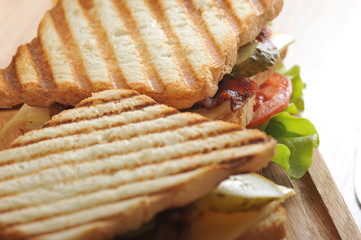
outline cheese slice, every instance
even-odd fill
[[[3,128],[1,130],[1,137],[4,137],[9,131],[17,126],[21,125],[25,125],[26,129],[29,130],[39,128],[46,122],[50,120],[50,113],[48,108],[32,107],[26,104],[25,103],[9,122],[7,122]]]

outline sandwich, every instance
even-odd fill
[[[230,74],[240,60],[237,54],[241,46],[251,43],[250,48],[239,55],[245,57],[255,51],[261,51],[260,56],[269,55],[271,59],[262,59],[268,63],[274,61],[278,58],[268,40],[259,35],[268,35],[267,31],[261,31],[267,23],[276,17],[282,6],[282,0],[250,1],[243,0],[221,1],[201,0],[187,1],[165,0],[156,1],[150,0],[130,0],[84,1],[60,0],[55,7],[46,13],[39,26],[38,35],[32,42],[19,47],[10,65],[0,73],[0,108],[7,108],[24,103],[33,106],[48,107],[55,103],[74,106],[94,92],[115,88],[129,88],[151,97],[157,101],[181,109],[190,108],[198,102],[214,96],[217,92],[219,83],[225,75]],[[242,67],[236,67],[237,77],[242,73]]]
[[[277,148],[276,160],[292,178],[302,177],[311,164],[313,147],[318,147],[318,133],[310,121],[297,119],[282,111],[286,110],[292,114],[297,114],[303,109],[302,90],[304,86],[297,73],[292,76],[296,82],[276,72],[294,38],[286,34],[275,33],[267,24],[280,13],[282,6],[282,0],[249,1],[245,0],[96,0],[60,0],[55,7],[46,13],[39,26],[38,36],[29,44],[21,45],[9,66],[0,72],[0,108],[8,108],[18,104],[26,103],[23,110],[2,130],[2,134],[12,126],[21,123],[31,123],[31,128],[38,128],[55,113],[75,105],[93,93],[107,89],[132,89],[152,97],[158,102],[172,106],[184,112],[195,112],[214,120],[223,120],[239,124],[243,128],[261,128],[271,135],[281,144]],[[277,118],[269,119],[277,114],[281,114]],[[290,159],[285,161],[284,156]]]
[[[228,179],[230,175],[253,172],[265,167],[274,155],[276,142],[264,133],[256,129],[244,130],[238,125],[222,121],[212,121],[196,113],[180,112],[174,108],[158,103],[151,98],[131,90],[112,89],[97,93],[79,103],[75,108],[63,111],[56,115],[41,128],[26,133],[15,140],[10,149],[0,152],[0,239],[112,239],[116,237],[120,239],[134,238],[148,233],[149,226],[160,221],[163,228],[170,218],[187,215],[191,226],[182,232],[178,239],[192,239],[209,219],[205,213],[218,215],[221,210],[227,211],[222,216],[230,216],[244,224],[237,233],[236,238],[246,239],[250,236],[258,236],[258,240],[265,236],[277,236],[271,239],[279,239],[284,237],[285,215],[280,203],[290,192],[268,199],[263,198],[240,205],[235,200],[240,199],[239,195],[232,194],[230,199],[227,186],[232,182],[251,182],[256,178],[254,174],[243,179],[239,174]],[[221,203],[223,199],[228,199],[228,204]],[[248,209],[240,208],[248,205]],[[169,239],[166,234],[163,239]]]

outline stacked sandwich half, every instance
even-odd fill
[[[11,149],[0,152],[0,233],[1,239],[108,239],[137,229],[154,218],[156,214],[166,209],[185,206],[208,193],[230,175],[255,171],[267,165],[274,153],[275,141],[258,130],[241,130],[238,125],[220,121],[212,121],[195,113],[180,113],[174,108],[156,103],[153,99],[130,90],[107,90],[99,93],[81,102],[76,108],[64,111],[45,124],[42,129],[31,131],[15,140]],[[262,230],[256,231],[256,235],[277,232],[276,237],[283,237],[285,226],[284,212],[279,209],[280,197],[273,201],[264,202],[259,208],[253,208],[253,215],[247,216],[252,226],[240,227],[245,223],[239,222],[235,230],[238,236],[261,224]],[[186,229],[183,234],[188,233],[190,229]],[[203,209],[198,207],[198,214]],[[240,208],[241,202],[236,208]]]
[[[39,26],[38,36],[30,43],[21,45],[9,66],[0,71],[0,108],[8,108],[25,103],[27,111],[38,111],[29,118],[21,114],[15,122],[34,122],[44,124],[41,128],[27,133],[14,141],[10,149],[0,152],[0,239],[134,239],[262,239],[266,236],[271,240],[285,237],[285,211],[279,204],[293,192],[271,183],[257,175],[245,175],[229,176],[257,171],[266,166],[275,154],[276,141],[259,130],[244,130],[245,126],[254,126],[266,121],[265,116],[258,117],[256,109],[270,96],[259,93],[265,84],[284,93],[282,106],[269,111],[273,114],[283,110],[288,103],[292,87],[289,80],[283,76],[274,74],[291,40],[285,41],[281,47],[271,41],[275,34],[266,26],[281,10],[282,0],[249,1],[245,0],[60,0],[55,7],[46,13]],[[262,184],[242,192],[226,186],[230,186]],[[44,111],[53,117],[45,123]],[[267,188],[270,194],[258,194]]]
[[[0,107],[7,108],[24,102],[32,106],[48,107],[55,103],[74,106],[93,92],[114,88],[129,88],[152,97],[157,101],[181,109],[187,109],[193,106],[214,119],[222,119],[246,125],[252,119],[257,84],[247,83],[235,88],[233,83],[219,88],[228,93],[226,97],[216,94],[221,80],[227,80],[227,75],[239,79],[255,75],[254,80],[260,84],[274,72],[276,66],[280,61],[280,56],[269,38],[270,32],[264,26],[281,12],[282,0],[253,1],[225,0],[164,1],[138,0],[102,0],[82,1],[62,0],[51,10],[47,12],[40,25],[38,35],[31,43],[20,46],[12,62],[0,75]],[[214,97],[213,104],[203,104]]]

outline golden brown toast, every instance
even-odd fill
[[[256,37],[265,23],[273,19],[281,10],[282,0],[159,0],[62,0],[52,9],[46,13],[39,26],[38,37],[28,44],[20,46],[10,66],[0,72],[0,108],[6,108],[25,102],[33,106],[48,106],[55,102],[67,105],[75,105],[92,93],[106,89],[119,88],[130,88],[153,97],[157,101],[181,109],[190,107],[197,102],[216,93],[218,83],[226,73],[230,73],[235,62],[238,48]]]
[[[12,148],[0,152],[0,239],[110,239],[115,235],[137,228],[143,223],[150,220],[157,213],[168,208],[186,205],[210,191],[224,179],[233,174],[255,171],[267,165],[273,155],[276,143],[262,132],[255,130],[240,130],[240,125],[219,121],[212,121],[195,113],[181,113],[174,108],[158,104],[151,98],[131,90],[114,90],[97,93],[81,102],[76,108],[64,111],[54,117],[41,129],[30,131],[13,142]]]

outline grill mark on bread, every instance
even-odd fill
[[[59,214],[49,216],[49,215],[27,221],[25,223],[17,222],[6,224],[6,229],[13,227],[20,224],[29,224],[34,223],[45,220],[52,219],[78,213],[82,211],[96,208],[100,205],[96,206],[89,206],[91,207],[81,206],[81,207],[68,212],[63,211]],[[125,198],[118,199],[111,202],[105,201],[106,203],[100,202],[101,206],[117,203],[119,201],[124,201],[143,196],[148,195],[155,195],[166,191],[170,191],[176,186],[172,185],[174,186],[169,186],[165,187],[153,192],[148,192],[131,195]],[[196,165],[190,166],[186,168],[181,169],[181,171],[172,173],[163,177],[163,178],[168,177],[167,180],[172,177],[176,177],[181,174],[185,174],[207,166],[208,165],[203,165],[199,164],[201,165]],[[150,177],[136,181],[130,183],[139,183],[144,184],[144,182],[149,181],[162,179],[162,177],[158,178],[154,177]],[[113,191],[129,183],[125,181],[125,183],[107,188],[103,188],[102,190],[113,190]],[[86,196],[100,192],[101,190],[96,190],[91,192],[81,193],[79,194],[83,194]],[[234,162],[238,160],[241,164],[247,161],[247,158],[240,158],[238,159],[233,159]],[[62,201],[63,199],[59,199],[58,201],[54,201],[53,204]],[[2,214],[6,214],[7,212],[0,213],[0,219]],[[34,207],[42,207],[42,205],[38,205]],[[72,225],[72,227],[78,226],[83,224],[77,225]],[[26,208],[21,209],[16,209],[19,210],[26,210]],[[225,162],[224,165],[228,165]],[[219,163],[222,164],[224,163]],[[88,223],[90,222],[85,222]],[[2,225],[0,228],[1,229]]]
[[[180,43],[179,38],[174,32],[164,11],[163,7],[159,1],[160,0],[145,0],[146,5],[162,29],[166,36],[168,41],[174,43],[172,50],[174,56],[179,69],[182,73],[183,79],[182,79],[185,83],[188,86],[196,84],[198,79],[193,68],[188,59],[185,55],[185,52]]]
[[[67,209],[68,212],[64,211],[60,211],[54,214],[54,212],[50,213],[44,212],[39,214],[43,214],[41,219],[34,219],[34,217],[25,223],[24,224],[32,223],[51,218],[50,221],[54,220],[54,216],[67,216],[70,214],[76,214],[83,211],[85,209],[97,209],[99,205],[104,207],[104,204],[108,205],[116,202],[120,200],[125,200],[136,197],[141,196],[147,195],[147,193],[145,192],[137,193],[130,194],[122,199],[115,199],[108,201],[108,199],[104,198],[101,200],[98,200],[97,204],[93,204],[89,207],[84,205],[75,209]],[[158,180],[164,178],[164,177],[169,179],[162,183],[168,183],[171,178],[175,176],[176,177],[183,173],[187,174],[191,171],[196,171],[203,170],[199,167],[207,168],[207,162],[201,163],[201,162],[194,165],[187,166],[180,170],[176,167],[173,173],[171,169],[170,174],[166,175],[162,175],[158,178],[151,177],[150,179],[140,179],[140,181],[135,182],[135,184],[139,183],[143,184],[148,183],[153,180],[151,179]],[[224,167],[228,168],[241,165],[248,161],[249,161],[253,158],[249,156],[231,157],[224,161],[219,162],[220,167]],[[105,191],[110,190],[116,191],[120,189],[124,184],[116,185],[116,186],[105,189]],[[81,195],[86,198],[93,193],[95,194],[101,192],[104,194],[104,187],[103,190],[96,190],[95,192],[87,193],[87,195]],[[164,187],[158,188],[158,191],[166,191],[168,187]],[[134,182],[128,185],[127,186],[125,182],[125,187],[130,187],[135,188],[132,186],[128,186],[134,184]],[[70,201],[73,199],[69,198],[64,201]],[[154,184],[148,184],[150,188]],[[7,227],[12,226],[11,222]],[[35,218],[40,215],[35,214]],[[157,192],[157,191],[153,191],[152,194]],[[85,221],[84,223],[89,223],[89,221],[87,222]],[[149,189],[145,190],[149,192]],[[71,227],[76,226],[75,224]],[[193,156],[194,158],[198,156]],[[79,199],[74,199],[75,201]],[[103,200],[107,201],[109,202],[105,202]]]
[[[144,109],[127,112],[123,112],[116,115],[103,117],[91,120],[86,120],[79,122],[62,125],[53,126],[52,128],[44,128],[36,130],[31,131],[16,139],[11,145],[11,147],[18,147],[28,145],[33,142],[39,142],[45,139],[54,138],[62,136],[71,135],[75,135],[84,133],[88,133],[103,129],[120,126],[127,124],[132,123],[164,117],[179,113],[176,109],[169,107],[165,105],[155,105],[153,106],[145,107]],[[140,115],[133,116],[138,113]]]
[[[156,199],[154,202],[158,203],[162,199],[163,195],[157,196],[145,196],[125,201],[119,203],[111,204],[111,207],[117,207],[114,213],[115,209],[110,210],[108,205],[99,206],[94,210],[101,210],[96,212],[98,216],[99,214],[104,215],[102,210],[108,210],[109,214],[93,220],[76,224],[76,226],[63,227],[63,229],[54,229],[55,225],[51,224],[47,226],[53,230],[43,230],[43,226],[39,226],[38,222],[27,224],[19,225],[12,229],[7,229],[1,233],[6,236],[6,239],[11,239],[18,238],[22,235],[28,236],[32,239],[69,239],[67,230],[73,230],[80,227],[85,226],[86,230],[89,230],[88,225],[96,224],[95,229],[99,229],[99,225],[100,221],[104,221],[108,221],[113,220],[120,224],[125,224],[118,219],[124,216],[123,211],[127,211],[128,207],[142,211],[141,212],[141,216],[145,218],[144,214],[146,210],[146,200],[151,199],[151,200]],[[70,234],[70,238],[74,239],[79,237],[78,233],[74,238],[74,232]],[[64,238],[57,236],[59,234],[66,234]],[[32,227],[35,225],[37,231],[35,234]],[[22,233],[24,229],[18,230],[19,227],[24,228],[25,226],[25,234]],[[119,234],[113,232],[113,235],[109,235],[114,237]],[[156,214],[151,211],[152,217]],[[104,227],[108,227],[107,226],[106,222],[105,222]],[[26,227],[31,225],[30,229]],[[64,225],[64,220],[61,224]],[[120,210],[118,209],[120,204]],[[140,207],[142,209],[136,209]],[[130,217],[129,214],[128,212],[128,217]],[[80,212],[80,214],[85,215]]]
[[[46,91],[50,91],[53,90],[57,88],[57,86],[55,82],[52,70],[51,70],[43,49],[43,47],[39,38],[35,38],[31,43],[27,45],[28,50],[29,48],[34,65],[34,70],[35,68],[40,82],[40,86]]]
[[[140,197],[145,195],[147,194],[139,193],[139,194],[132,196],[125,197],[121,197],[115,200],[111,201],[107,199],[101,199],[99,204],[99,202],[98,201],[98,205],[87,207],[85,207],[79,208],[72,212],[65,212],[62,214],[55,214],[52,216],[57,216],[55,217],[62,216],[72,214],[84,210],[95,208],[102,204],[104,205],[108,205],[116,203],[120,200],[126,201],[131,199],[135,197]],[[169,181],[163,181],[162,185],[163,184],[167,186],[149,194],[147,195],[156,195],[163,192],[170,191],[174,190],[175,185],[169,184]],[[47,216],[43,216],[45,217],[33,219],[30,221],[25,222],[27,223],[15,222],[6,225],[7,228],[12,227],[19,224],[25,224],[32,223],[48,219],[50,218]],[[87,195],[86,195],[81,196],[87,198],[85,197],[91,198],[93,194],[94,195],[95,195],[100,192],[116,190],[119,188],[123,187],[123,185],[119,185],[121,186],[116,186],[112,188],[102,189],[101,189],[97,191],[88,193]],[[25,210],[25,211],[29,208],[36,207],[40,207],[46,204],[41,204],[39,205],[35,205],[24,208],[15,209],[16,213],[17,212]],[[72,198],[68,199],[60,199],[56,201],[52,202],[56,204],[60,202],[67,201],[71,201],[74,199]],[[170,175],[159,179],[163,179],[168,180],[173,177],[179,175],[179,174],[175,174],[177,175]],[[0,217],[1,219],[1,215],[6,214],[5,215],[9,212],[7,211],[3,212],[0,212]],[[157,179],[151,179],[147,182],[151,182],[155,180],[158,180],[159,178]],[[141,182],[135,182],[135,184],[140,184],[138,183],[144,184]],[[180,174],[184,174],[185,173],[180,173]],[[2,226],[0,226],[1,230]]]
[[[55,126],[61,124],[65,124],[73,122],[77,122],[85,120],[95,119],[99,118],[103,116],[111,116],[123,112],[135,110],[140,110],[146,107],[156,105],[157,103],[149,98],[144,100],[141,96],[137,96],[122,99],[117,101],[110,102],[106,102],[103,106],[108,105],[109,107],[108,111],[99,112],[98,107],[102,105],[100,104],[88,107],[77,108],[77,110],[82,109],[88,109],[94,112],[87,112],[81,116],[74,117],[74,116],[65,116],[63,115],[72,111],[68,110],[63,112],[60,118],[53,117],[52,121],[45,123],[43,127],[50,127]],[[121,104],[127,100],[132,99],[135,101],[139,101],[134,103],[130,107],[128,103],[128,105],[116,108],[114,105]]]
[[[1,71],[3,75],[7,89],[9,89],[10,92],[21,93],[22,87],[17,76],[17,73],[15,63],[16,56],[14,56],[12,61],[10,65],[5,69]]]
[[[94,8],[94,0],[79,0],[79,3],[83,12],[87,19],[92,30],[92,32],[96,37],[97,45],[100,50],[103,60],[106,66],[109,73],[109,77],[112,83],[115,88],[128,88],[125,78],[122,71],[119,66],[115,55],[113,46],[108,39],[106,30],[103,27],[96,10]]]
[[[62,45],[67,56],[71,67],[74,78],[78,85],[79,89],[88,92],[92,89],[92,83],[87,75],[83,60],[81,56],[79,46],[74,39],[71,31],[67,21],[66,20],[66,16],[63,5],[62,1],[59,1],[59,4],[49,12],[54,22],[54,25],[59,36],[62,42]]]
[[[40,101],[38,97],[32,97],[31,101],[41,102],[39,105],[49,106],[58,102],[64,105],[70,105],[73,101],[77,102],[89,95],[88,93],[81,92],[74,76],[72,67],[65,50],[61,38],[58,33],[53,19],[49,11],[47,12],[44,17],[39,27],[39,32],[38,37],[47,60],[57,87],[54,91],[46,92],[40,92],[39,96],[43,96],[43,101]],[[22,72],[24,73],[18,77],[26,79],[28,78],[28,71]],[[32,74],[36,74],[35,66],[31,68],[35,72]],[[30,59],[32,55],[29,53]]]
[[[87,135],[83,134],[79,136],[75,139],[70,139],[66,137],[53,139],[51,140],[33,144],[22,147],[22,150],[26,151],[30,149],[34,150],[39,148],[39,144],[43,149],[46,143],[49,147],[44,151],[39,151],[35,154],[29,154],[24,152],[24,154],[21,158],[19,155],[16,159],[8,155],[8,158],[0,160],[0,166],[3,166],[4,164],[9,165],[16,163],[23,162],[27,162],[37,158],[52,154],[56,154],[63,153],[69,151],[73,151],[81,149],[100,144],[106,140],[107,143],[112,142],[119,140],[128,140],[133,138],[157,133],[168,132],[172,130],[180,129],[194,126],[209,122],[209,120],[203,117],[199,118],[193,118],[188,120],[180,123],[176,122],[168,123],[167,127],[163,126],[155,126],[154,122],[156,122],[155,120],[151,121],[145,121],[142,126],[142,121],[138,124],[132,124],[131,126],[125,126],[117,128],[118,131],[122,131],[126,133],[129,129],[133,131],[133,133],[127,137],[120,135],[113,137],[110,136],[116,129],[114,128],[103,131],[102,139],[99,138],[100,131],[93,133]],[[183,121],[187,115],[179,114],[174,117],[183,117]],[[149,126],[145,131],[146,124],[150,123],[154,126]],[[132,129],[134,125],[138,126],[143,128]],[[66,142],[65,139],[66,138],[69,144],[59,144]],[[94,136],[91,139],[89,135]],[[73,144],[68,141],[72,140]],[[58,144],[54,144],[55,141]],[[10,149],[9,151],[14,150]]]
[[[189,127],[180,127],[178,130],[176,127],[172,126],[166,129],[167,133],[159,131],[148,132],[148,135],[152,135],[156,139],[153,144],[143,148],[138,147],[126,149],[122,149],[103,152],[98,151],[98,149],[103,149],[106,147],[117,147],[122,144],[129,145],[129,142],[135,143],[137,142],[145,144],[147,138],[146,133],[142,135],[134,137],[134,136],[125,137],[120,140],[111,142],[103,143],[98,143],[99,146],[89,150],[89,148],[95,145],[89,144],[84,147],[80,147],[75,149],[65,149],[63,155],[58,154],[59,152],[52,154],[52,156],[43,158],[43,157],[26,159],[15,163],[17,167],[25,167],[26,171],[25,172],[31,175],[30,166],[32,164],[45,170],[51,168],[57,168],[63,165],[74,165],[95,161],[91,158],[97,157],[99,160],[114,157],[119,157],[131,153],[135,153],[143,150],[148,151],[153,148],[167,148],[176,144],[180,144],[184,142],[198,140],[205,138],[205,133],[201,132],[203,128],[198,129],[198,132],[192,133],[184,138],[179,137],[171,142],[167,142],[161,138],[165,138],[170,140],[168,135],[170,131],[178,131],[178,135],[184,133],[190,130],[190,127],[202,124],[192,120]],[[226,127],[208,131],[206,134],[209,138],[219,135],[231,134],[229,133],[240,130],[235,127],[233,128],[228,126]],[[75,154],[81,155],[82,152],[87,150],[95,152],[93,156],[86,155],[73,160],[67,157],[66,152],[68,155]],[[7,181],[5,178],[10,179],[6,176],[7,172],[5,171],[2,175],[0,181],[0,185]],[[251,144],[250,139],[242,139],[241,143],[247,144]],[[50,163],[46,163],[46,158],[53,159]],[[42,161],[43,165],[37,165]],[[8,164],[7,167],[11,165],[12,164]],[[227,144],[225,147],[229,147]],[[128,144],[124,144],[128,142]],[[34,161],[34,163],[30,162]]]
[[[206,168],[202,169],[197,169],[193,171],[189,171],[182,174],[176,175],[175,176],[179,178],[175,180],[171,178],[175,175],[167,176],[166,175],[165,180],[169,180],[163,182],[166,186],[168,181],[169,182],[173,183],[173,186],[177,188],[181,185],[182,185],[182,181],[186,180],[186,177],[190,175],[196,175],[198,171],[199,172],[205,171]],[[104,205],[94,206],[90,208],[85,208],[80,209],[77,211],[55,216],[55,218],[77,214],[81,213],[84,210],[94,209],[95,210],[100,208],[110,206],[108,205],[120,204],[116,201]],[[67,229],[82,225],[91,223],[100,219],[99,218],[92,221],[84,222],[80,224],[75,224],[77,225],[72,224],[72,226],[63,229]],[[39,221],[43,220],[48,219],[50,218],[45,218],[41,219],[38,219],[34,221],[27,222],[17,225],[25,225],[35,223],[36,225]],[[14,228],[15,224],[11,225],[7,225],[7,227],[4,232],[8,234],[12,232],[12,229],[9,228],[9,226]],[[170,187],[166,188],[166,187],[156,192],[163,193],[167,191],[175,191],[173,190]],[[140,197],[149,196],[154,196],[156,193],[154,192],[155,194],[146,194],[140,195]],[[42,228],[40,234],[31,234],[31,236],[43,235],[44,233],[43,229]],[[129,199],[124,199],[123,202],[129,200],[134,200],[134,196],[132,199],[128,198]],[[56,230],[54,231],[47,231],[46,233],[48,234],[54,232],[56,232]],[[114,213],[113,210],[111,215],[116,214],[118,215],[120,213]],[[105,217],[109,219],[109,216]],[[181,177],[178,175],[183,175]],[[135,197],[135,199],[137,198],[139,197]]]
[[[205,154],[214,151],[218,151],[223,145],[224,149],[229,148],[240,147],[246,145],[258,144],[267,141],[263,138],[255,139],[241,139],[237,142],[233,139],[231,143],[222,144],[222,137],[227,137],[238,130],[226,130],[222,131],[218,131],[214,133],[210,133],[207,137],[211,139],[209,146],[205,146],[202,148],[196,148],[191,150],[187,149],[190,152],[184,153],[181,151],[174,153],[168,151],[169,155],[150,160],[144,161],[140,160],[140,163],[131,164],[126,162],[128,156],[128,162],[129,160],[136,157],[128,155],[139,155],[140,158],[145,155],[144,151],[152,153],[153,149],[144,149],[128,153],[128,152],[112,154],[100,157],[96,160],[85,159],[74,162],[55,163],[44,167],[40,166],[38,170],[34,170],[28,165],[26,166],[27,170],[22,174],[20,173],[15,176],[19,178],[37,174],[52,169],[58,169],[62,167],[72,166],[74,169],[78,165],[91,164],[100,160],[103,162],[114,162],[116,157],[122,157],[124,158],[122,167],[115,168],[111,170],[109,166],[105,166],[102,170],[95,173],[94,171],[92,176],[106,174],[113,174],[121,170],[130,170],[134,168],[148,165],[161,163],[163,161],[170,161],[197,154]],[[200,141],[206,142],[204,136],[197,135],[188,139],[186,142],[178,142],[173,145],[161,145],[157,146],[160,150],[166,151],[167,148],[183,146],[187,147],[188,144],[196,143]],[[10,176],[5,178],[3,174],[0,179],[0,183],[11,180]],[[218,140],[219,142],[215,144],[212,140],[212,138]],[[17,166],[21,167],[22,162]],[[77,175],[76,179],[79,179],[79,175]],[[87,166],[87,169],[93,167]],[[36,162],[33,166],[37,166]],[[68,180],[74,180],[75,178]],[[63,179],[61,183],[64,183]]]
[[[25,199],[30,199],[34,200],[33,196],[29,198],[30,194],[27,198],[27,193],[22,193],[22,194],[18,196],[13,196],[2,198],[2,203],[0,213],[1,211],[0,218],[1,220],[1,214],[3,214],[10,211],[6,210],[7,209],[11,208],[13,210],[17,210],[29,208],[34,207],[38,207],[44,204],[48,203],[48,200],[54,202],[52,203],[56,203],[64,201],[68,201],[66,198],[70,196],[63,196],[65,197],[60,199],[57,195],[55,195],[53,197],[49,196],[50,199],[46,198],[41,198],[44,199],[37,202],[33,202],[29,205],[28,201],[23,202],[27,204],[23,205],[20,205],[13,200],[11,200],[15,197],[15,198],[19,197]],[[95,194],[100,191],[106,190],[116,189],[122,186],[123,185],[115,185],[117,186],[110,187],[106,189],[100,189],[89,192],[88,190],[88,195]],[[6,209],[3,204],[7,205],[6,204],[6,202],[11,203]],[[181,157],[185,158],[184,157],[188,158],[188,155],[184,156]],[[36,194],[39,195],[45,195],[43,194]],[[193,157],[197,159],[197,156]],[[166,158],[165,161],[169,161]],[[77,195],[73,195],[74,198]],[[148,183],[150,182],[146,183],[144,184],[150,184]],[[56,197],[56,199],[52,198]],[[14,205],[14,204],[18,204],[18,205]],[[149,185],[152,186],[152,184]],[[182,158],[177,158],[180,159]],[[185,171],[180,171],[183,172]]]
[[[115,110],[113,111],[109,111],[102,114],[102,116],[98,115],[93,117],[80,117],[82,118],[64,120],[60,122],[54,122],[53,124],[44,126],[44,127],[48,127],[55,126],[62,124],[66,124],[83,121],[85,120],[96,119],[100,118],[103,116],[112,116],[117,114],[120,113],[119,110]],[[156,105],[156,103],[152,102],[145,102],[133,106],[131,107],[126,107],[122,108],[121,112],[126,112],[136,110],[141,110],[147,107]]]
[[[59,166],[55,168],[55,172],[49,174],[48,177],[66,173],[61,178],[52,182],[46,181],[42,181],[43,184],[39,184],[39,179],[41,174],[47,174],[43,172],[54,170],[54,169],[46,169],[43,171],[39,171],[39,174],[36,173],[32,175],[39,175],[35,178],[31,175],[21,176],[15,180],[15,182],[11,179],[0,182],[0,185],[12,186],[6,190],[5,189],[0,194],[0,198],[16,196],[21,193],[30,192],[39,188],[48,190],[56,188],[56,186],[60,186],[60,188],[68,183],[75,181],[92,181],[99,177],[104,177],[116,174],[122,171],[131,172],[132,168],[128,168],[115,169],[111,171],[105,166],[102,172],[97,172],[91,171],[91,175],[68,177],[66,172],[59,173],[61,171],[56,170]],[[207,153],[211,153],[211,151],[207,151],[199,154],[195,156],[191,156],[192,160],[194,157],[196,162],[197,157],[202,158],[203,155]],[[163,162],[158,162],[139,166],[138,168],[143,167],[165,163]],[[176,159],[165,159],[167,163],[173,160],[180,160],[188,156],[183,156]],[[76,194],[81,194],[85,193],[94,192],[98,190],[86,191],[79,190],[81,191]],[[72,169],[75,167],[71,165],[67,164],[65,165],[59,167],[62,167],[68,168],[70,165]],[[129,182],[141,181],[145,178],[138,178],[136,180],[132,180]],[[17,192],[13,190],[16,186],[19,191]],[[149,179],[153,179],[154,175],[150,175]],[[196,136],[195,138],[200,138],[200,136]],[[189,141],[193,140],[192,138],[187,140]],[[103,158],[99,158],[99,160],[104,160]],[[41,178],[47,178],[44,176]],[[83,162],[80,162],[81,165]],[[250,147],[250,145],[247,146]],[[199,165],[196,166],[199,167]]]
[[[215,151],[218,151],[224,153],[228,156],[226,159],[219,160],[218,164],[224,167],[228,168],[235,165],[241,165],[250,160],[254,156],[244,155],[238,152],[235,156],[229,153],[235,149],[248,148],[251,153],[255,149],[249,149],[253,147],[249,145],[244,147],[244,143],[236,143],[224,149],[220,148],[212,152],[212,148],[202,152],[202,150],[178,157],[170,158],[166,158],[166,157],[159,162],[153,162],[145,165],[137,166],[137,168],[141,168],[145,170],[124,168],[116,169],[114,171],[98,174],[94,173],[90,176],[82,178],[70,178],[61,180],[61,184],[65,185],[73,181],[86,181],[86,179],[101,177],[118,174],[118,176],[125,174],[134,174],[133,179],[124,178],[113,181],[109,181],[105,185],[98,187],[89,185],[90,189],[78,189],[70,196],[63,196],[61,197],[53,195],[56,198],[51,197],[51,201],[55,203],[75,197],[79,195],[89,195],[106,190],[115,190],[127,184],[134,184],[141,183],[166,177],[173,176],[191,171],[201,167],[206,167],[210,160],[215,158],[211,156],[217,154]],[[42,202],[40,203],[35,203],[29,206],[18,207],[18,208],[11,207],[12,210],[23,210],[29,208],[42,206],[48,202]],[[47,182],[48,190],[53,189],[55,185],[59,185],[59,183],[49,184]],[[168,165],[168,169],[166,172],[162,172],[162,165]],[[180,166],[176,164],[181,161],[188,163],[186,165]],[[1,220],[1,215],[8,212],[7,210],[0,210],[0,218]],[[139,195],[132,195],[125,198],[133,197],[137,197]],[[153,169],[151,172],[144,169]],[[139,172],[145,172],[144,176]],[[12,195],[6,195],[2,197],[8,197]],[[37,186],[41,188],[43,186]],[[126,188],[130,186],[125,186]]]
[[[49,136],[32,139],[33,140],[21,142],[14,144],[11,145],[12,148],[24,146],[33,144],[42,141],[64,137],[85,134],[97,131],[99,131],[123,126],[127,124],[133,124],[142,122],[146,121],[150,121],[155,119],[167,117],[175,114],[180,113],[176,110],[172,109],[167,109],[167,110],[158,114],[154,116],[151,116],[155,118],[150,118],[146,116],[143,116],[143,118],[136,118],[126,122],[124,121],[106,125],[99,127],[94,126],[90,126],[85,129],[76,129],[75,131],[71,132],[66,131],[68,132],[61,133],[55,136]],[[81,122],[77,122],[81,124],[84,122],[82,121]],[[61,125],[57,125],[59,126],[63,125],[62,123]],[[145,107],[146,108],[150,106]]]
[[[204,47],[208,53],[208,55],[212,61],[215,66],[218,66],[222,64],[222,55],[220,47],[217,45],[216,41],[208,28],[208,27],[201,15],[200,10],[196,11],[193,0],[178,0],[178,1],[183,8],[185,13],[197,30],[197,31],[200,36],[203,43]]]
[[[108,100],[113,100],[115,101],[124,100],[131,97],[137,96],[141,95],[139,93],[133,90],[123,89],[120,93],[118,92],[115,94],[109,94],[105,96],[103,95],[99,96],[99,93],[95,93],[90,97],[83,100],[74,107],[78,108],[83,105],[86,106],[94,106],[98,105],[98,102],[102,102],[102,101],[106,102]],[[154,100],[148,97],[147,99],[154,101]],[[108,91],[107,91],[108,93],[110,92]]]
[[[232,7],[232,4],[228,1],[230,0],[213,0],[217,6],[219,10],[225,18],[227,21],[232,30],[235,34],[237,37],[243,30],[243,29],[242,25],[238,19],[238,18]]]
[[[123,197],[125,196],[120,197],[110,200],[106,198],[101,198],[97,205],[91,206],[86,206],[79,208],[72,212],[66,212],[62,211],[62,214],[55,214],[52,216],[62,216],[72,214],[80,211],[98,207],[100,204],[106,205],[113,204],[121,200],[125,201],[137,197],[144,196],[144,193],[140,193],[132,196]],[[170,185],[168,179],[178,175],[188,173],[184,172],[174,175],[168,175],[168,176],[156,179],[152,179],[148,180],[148,183],[157,180],[162,179],[166,180],[161,183],[166,186],[156,191],[150,192],[152,193],[146,194],[151,196],[155,195],[169,191],[174,191],[175,186],[172,181]],[[86,195],[82,195],[81,197],[86,198],[90,198],[99,193],[100,192],[117,190],[125,185],[119,185],[121,186],[116,186],[112,188],[102,189],[97,191],[91,192]],[[33,207],[41,207],[46,204],[39,204],[23,208],[12,209],[16,212],[23,211]],[[49,218],[48,216],[44,216],[44,217],[32,219],[31,221],[25,222],[27,223],[41,221]],[[66,199],[61,199],[51,202],[57,204],[65,201],[71,202],[74,198]],[[18,222],[13,223],[6,226],[11,227],[22,223]],[[0,219],[1,215],[9,213],[9,211],[0,211]],[[138,181],[140,182],[135,182],[135,184],[144,184],[144,182]],[[193,170],[193,172],[195,171],[197,170]]]
[[[125,28],[129,33],[136,47],[136,52],[138,56],[142,59],[142,64],[144,67],[144,71],[150,84],[151,90],[159,93],[164,91],[165,87],[163,82],[159,75],[159,74],[154,65],[150,59],[150,54],[146,46],[145,42],[142,38],[139,32],[138,25],[132,14],[131,10],[128,6],[127,2],[123,1],[116,0],[112,0],[117,12],[119,17],[124,24]]]
[[[93,106],[97,105],[104,104],[111,102],[119,102],[119,96],[115,96],[110,98],[96,99],[89,98],[89,99],[83,101],[76,106],[76,108]],[[140,96],[139,95],[137,92],[133,91],[129,92],[128,92],[124,95],[122,95],[122,100],[136,96]]]

